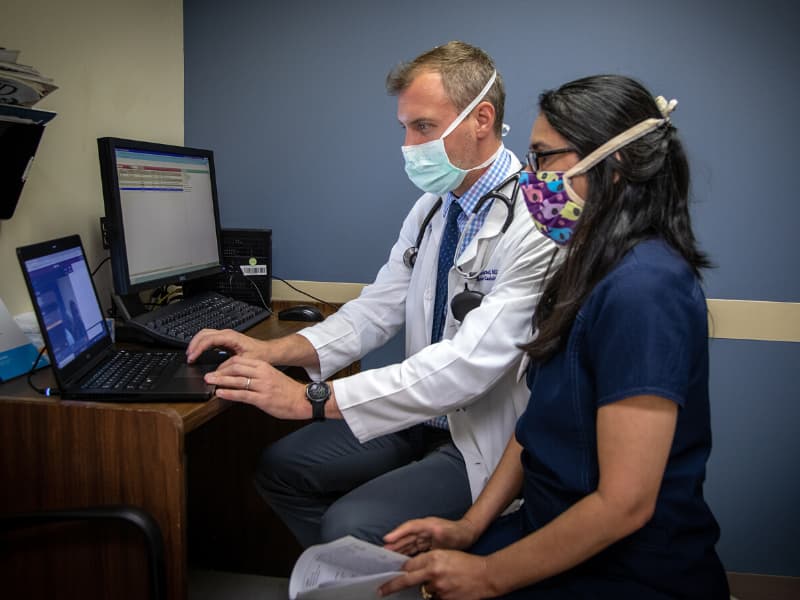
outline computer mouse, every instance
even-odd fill
[[[199,365],[217,366],[232,356],[227,350],[219,348],[210,348],[203,351],[193,363]]]
[[[322,321],[324,317],[320,310],[316,307],[311,305],[295,305],[279,312],[278,315],[279,320],[305,321],[309,322]]]

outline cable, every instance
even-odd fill
[[[263,306],[268,312],[272,316],[273,312],[271,308],[267,303],[264,298],[260,290],[254,281],[248,277],[247,277],[242,274],[247,281],[252,285],[259,297]]]
[[[292,289],[329,307],[337,311],[339,307],[315,296],[296,287],[284,279],[273,274],[272,273],[271,277],[278,280],[282,282]]]
[[[110,255],[109,255],[100,262],[97,266],[91,273],[91,277],[95,277],[94,276],[103,264],[104,264],[111,259]]]
[[[222,266],[224,270],[229,276],[228,286],[230,287],[232,279],[234,275],[241,277],[251,285],[252,285],[259,297],[263,306],[271,316],[273,312],[271,308],[265,300],[260,290],[255,282],[250,278],[244,275],[239,267],[227,264]]]
[[[150,294],[150,302],[142,304],[146,307],[158,307],[172,303],[183,299],[182,286],[166,285],[153,289]]]
[[[57,388],[40,388],[35,385],[32,380],[32,377],[46,349],[46,345],[39,352],[27,376],[27,382],[32,389],[41,395],[47,396],[60,395],[60,390]]]

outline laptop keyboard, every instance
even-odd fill
[[[182,360],[181,354],[174,352],[140,352],[132,353],[124,351],[118,351],[108,362],[101,366],[95,374],[80,387],[84,389],[97,389],[139,391],[147,390],[153,387],[165,369],[177,361]]]

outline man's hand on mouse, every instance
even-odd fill
[[[226,349],[233,355],[264,360],[269,360],[265,343],[235,331],[228,330],[203,329],[192,338],[186,350],[187,362],[192,363],[201,355],[204,350],[215,347]]]
[[[319,359],[315,349],[308,339],[295,333],[280,338],[267,340],[259,340],[231,330],[225,330],[203,329],[194,336],[186,350],[187,362],[191,363],[197,360],[204,351],[211,348],[218,348],[226,350],[232,355],[263,361],[271,365],[296,366],[319,371]]]

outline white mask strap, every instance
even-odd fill
[[[655,100],[664,117],[660,119],[650,118],[643,121],[612,138],[585,157],[564,173],[563,179],[565,190],[570,198],[577,204],[582,207],[584,203],[583,199],[575,192],[571,185],[571,178],[583,174],[601,161],[621,148],[651,132],[669,121],[669,115],[677,105],[677,100],[672,100],[668,102],[661,95]]]
[[[456,118],[444,132],[441,137],[443,139],[457,127],[471,112],[482,100],[494,83],[496,79],[497,72],[495,70],[486,84],[481,91],[475,98]]]
[[[498,158],[505,148],[504,144],[501,143],[496,152],[485,161],[479,165],[470,169],[467,169],[467,171],[472,171],[476,170],[481,169],[491,164]]]

